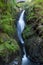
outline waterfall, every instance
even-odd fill
[[[25,27],[24,15],[25,10],[24,9],[20,15],[20,17],[17,23],[17,31],[18,37],[21,43],[24,44],[24,41],[22,37],[22,33]]]
[[[17,34],[18,34],[18,38],[19,38],[19,40],[21,43],[20,44],[24,45],[25,44],[23,38],[22,38],[22,33],[25,27],[25,21],[24,21],[24,12],[25,12],[25,10],[22,11],[22,13],[20,14],[20,17],[17,23]],[[26,56],[25,46],[22,47],[23,48],[23,52],[25,53],[24,56],[22,57],[22,62],[21,65],[37,65],[37,64],[33,63],[30,61],[29,57],[28,58]],[[12,62],[9,65],[20,65],[18,64],[18,59],[16,57],[13,62]],[[39,65],[39,64],[38,65]]]
[[[17,32],[19,40],[20,41],[22,45],[24,45],[24,41],[22,37],[22,33],[25,27],[24,15],[25,10],[23,10],[20,15],[19,19],[17,23]],[[25,46],[21,47],[23,48],[23,52],[26,54],[25,50]]]

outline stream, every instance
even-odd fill
[[[43,64],[37,63],[33,63],[35,62],[30,61],[30,59],[25,56],[27,55],[24,55],[22,59],[22,61],[21,65],[43,65]],[[18,62],[14,60],[14,61],[9,64],[10,65],[18,65]]]

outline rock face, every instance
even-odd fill
[[[31,6],[31,11],[29,8],[27,12],[27,17],[28,19],[26,28],[23,33],[23,36],[26,42],[25,45],[26,43],[26,50],[29,57],[30,55],[30,59],[35,62],[38,62],[43,63],[43,12],[42,14],[43,10],[42,5],[43,7],[42,1],[38,2],[40,1],[36,2],[35,3],[33,10]],[[41,6],[41,7],[40,8],[40,6]],[[29,12],[29,10],[30,10],[30,11]],[[29,14],[28,15],[28,13],[29,13]]]
[[[35,36],[33,36],[29,38],[27,43],[26,48],[28,51],[29,52],[27,52],[30,57],[32,61],[37,62],[43,63],[43,39],[40,39],[42,38]]]

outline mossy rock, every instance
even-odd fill
[[[19,65],[20,64],[21,58],[21,51],[19,47],[18,43],[15,39],[16,32],[15,34],[16,30],[15,25],[15,22],[18,10],[16,6],[16,5],[15,1],[11,0],[13,1],[5,0],[7,1],[3,0],[0,0],[0,60],[1,58],[0,63],[1,61],[0,65],[1,65],[2,62],[2,65],[6,65],[7,64],[3,64],[3,62],[8,63],[12,61],[14,59],[15,61],[15,58],[18,58]]]
[[[9,63],[14,60],[15,60],[16,57],[18,60],[18,63],[21,62],[21,53],[19,52],[21,52],[19,47],[18,44],[15,39],[11,39],[8,35],[4,33],[0,33],[0,56],[1,62]],[[20,59],[18,59],[18,58],[19,58]]]
[[[23,36],[26,42],[25,44],[26,44],[26,51],[27,51],[28,56],[30,56],[30,59],[35,62],[43,63],[43,5],[42,2],[43,2],[43,0],[40,1],[39,0],[35,0],[34,4],[33,4],[34,6],[32,10],[34,12],[34,15],[31,16],[31,12],[29,13],[29,9],[27,11],[28,13],[26,13],[27,17],[26,17],[28,20],[27,20],[27,24],[25,29],[23,33]],[[32,6],[31,6],[32,9]],[[30,14],[30,17],[29,17]],[[31,18],[30,18],[31,17]]]

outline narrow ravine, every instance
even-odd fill
[[[43,65],[43,0],[0,0],[0,65]]]
[[[21,65],[43,65],[43,64],[32,62],[29,57],[26,57],[25,45],[24,47],[25,43],[22,37],[22,33],[25,27],[24,14],[25,10],[24,9],[21,13],[17,23],[17,32],[18,38],[20,42],[20,44],[22,47],[21,52],[22,50],[22,55],[24,51],[24,54],[22,58]],[[9,65],[18,65],[18,61],[15,61],[15,60]]]
[[[24,51],[24,55],[22,59],[22,64],[20,65],[37,65],[35,64],[31,62],[30,62],[29,58],[26,57],[25,44],[24,39],[23,41],[22,34],[24,29],[26,25],[25,24],[24,15],[25,11],[24,9],[21,13],[19,18],[17,22],[17,32],[20,43],[23,47],[22,48],[22,54]],[[38,65],[39,65],[39,64],[38,63]]]

